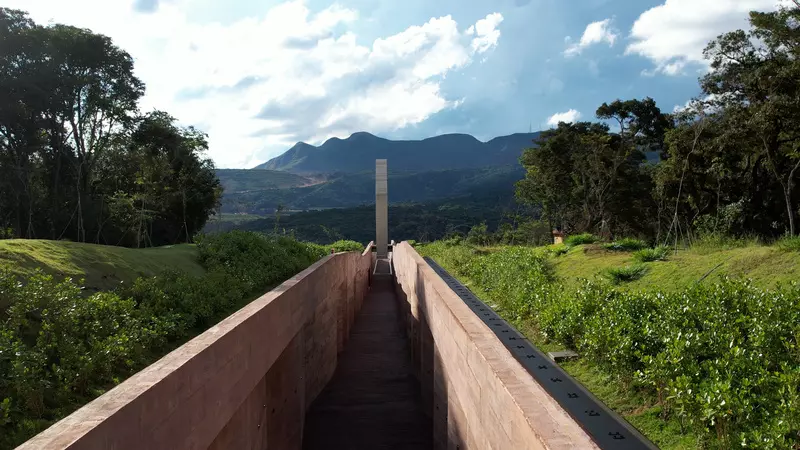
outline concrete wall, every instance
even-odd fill
[[[394,247],[393,260],[397,283],[398,300],[404,313],[406,329],[411,345],[416,373],[420,380],[424,408],[434,422],[435,449],[598,449],[591,439],[580,427],[513,357],[495,335],[466,305],[406,242]]]
[[[331,378],[337,363],[337,354],[346,342],[351,326],[367,292],[372,254],[370,245],[363,254],[343,253],[329,256],[284,283],[24,444],[21,449],[207,449],[301,449],[306,409]]]

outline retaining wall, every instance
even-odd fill
[[[406,242],[394,246],[393,261],[398,299],[402,308],[416,373],[420,381],[424,408],[434,422],[434,445],[436,449],[598,449],[589,436],[531,376],[490,330]]]
[[[337,353],[342,349],[368,289],[372,256],[371,243],[363,254],[343,253],[328,256],[250,304],[24,444],[21,449],[112,449],[116,450],[165,449],[301,449],[306,409],[333,375],[337,362]]]

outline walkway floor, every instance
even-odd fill
[[[390,277],[385,275],[374,275],[372,288],[353,327],[350,338],[341,354],[335,375],[308,411],[304,431],[304,450],[329,449],[355,450],[394,449],[432,449],[432,423],[422,413],[419,396],[419,386],[413,375],[406,339],[400,327],[398,307]]]

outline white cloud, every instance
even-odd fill
[[[547,121],[547,125],[555,127],[561,122],[569,123],[573,123],[577,121],[581,117],[581,113],[573,108],[569,110],[561,113],[557,113],[549,117]]]
[[[419,123],[437,112],[458,106],[460,98],[449,99],[441,92],[440,81],[450,72],[464,67],[499,43],[501,15],[495,12],[471,26],[472,34],[461,31],[451,16],[440,17],[364,45],[351,30],[359,12],[336,5],[312,13],[302,0],[291,0],[274,6],[258,17],[247,17],[229,24],[193,22],[190,13],[200,0],[165,0],[145,14],[133,12],[134,0],[74,0],[68,3],[57,0],[6,0],[7,6],[27,10],[38,23],[52,21],[85,27],[109,36],[136,59],[136,73],[148,86],[142,105],[143,110],[164,109],[185,124],[194,124],[209,133],[210,155],[220,167],[249,167],[277,155],[300,139],[316,144],[332,136],[345,137],[355,131],[386,132]]]
[[[572,56],[580,54],[586,48],[592,45],[606,42],[609,46],[613,46],[618,37],[618,33],[611,28],[611,19],[604,20],[591,23],[587,26],[579,42],[570,45],[564,53],[567,56]],[[572,42],[569,36],[565,40],[566,43]]]
[[[483,19],[477,21],[475,25],[470,27],[467,31],[467,35],[476,35],[471,44],[471,49],[480,53],[484,52],[497,45],[500,36],[500,32],[497,28],[503,20],[503,16],[499,13],[494,13],[488,15]]]
[[[707,65],[703,58],[703,51],[708,42],[725,32],[749,28],[748,13],[753,10],[774,10],[780,0],[665,0],[664,4],[651,8],[640,15],[633,25],[630,38],[634,41],[626,48],[626,54],[637,54],[650,59],[656,65],[652,71],[646,71],[645,75],[652,75],[659,72],[668,75],[678,75],[684,73],[684,69],[691,64],[699,65],[706,69]]]

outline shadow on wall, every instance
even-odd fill
[[[466,437],[459,424],[464,413],[456,398],[448,394],[448,383],[445,366],[434,344],[433,336],[425,318],[427,316],[424,312],[429,305],[426,299],[424,286],[421,274],[417,267],[414,274],[409,274],[414,286],[408,295],[395,277],[395,290],[401,313],[399,319],[408,339],[414,374],[419,383],[422,411],[432,422],[432,428],[434,449],[467,449]]]

